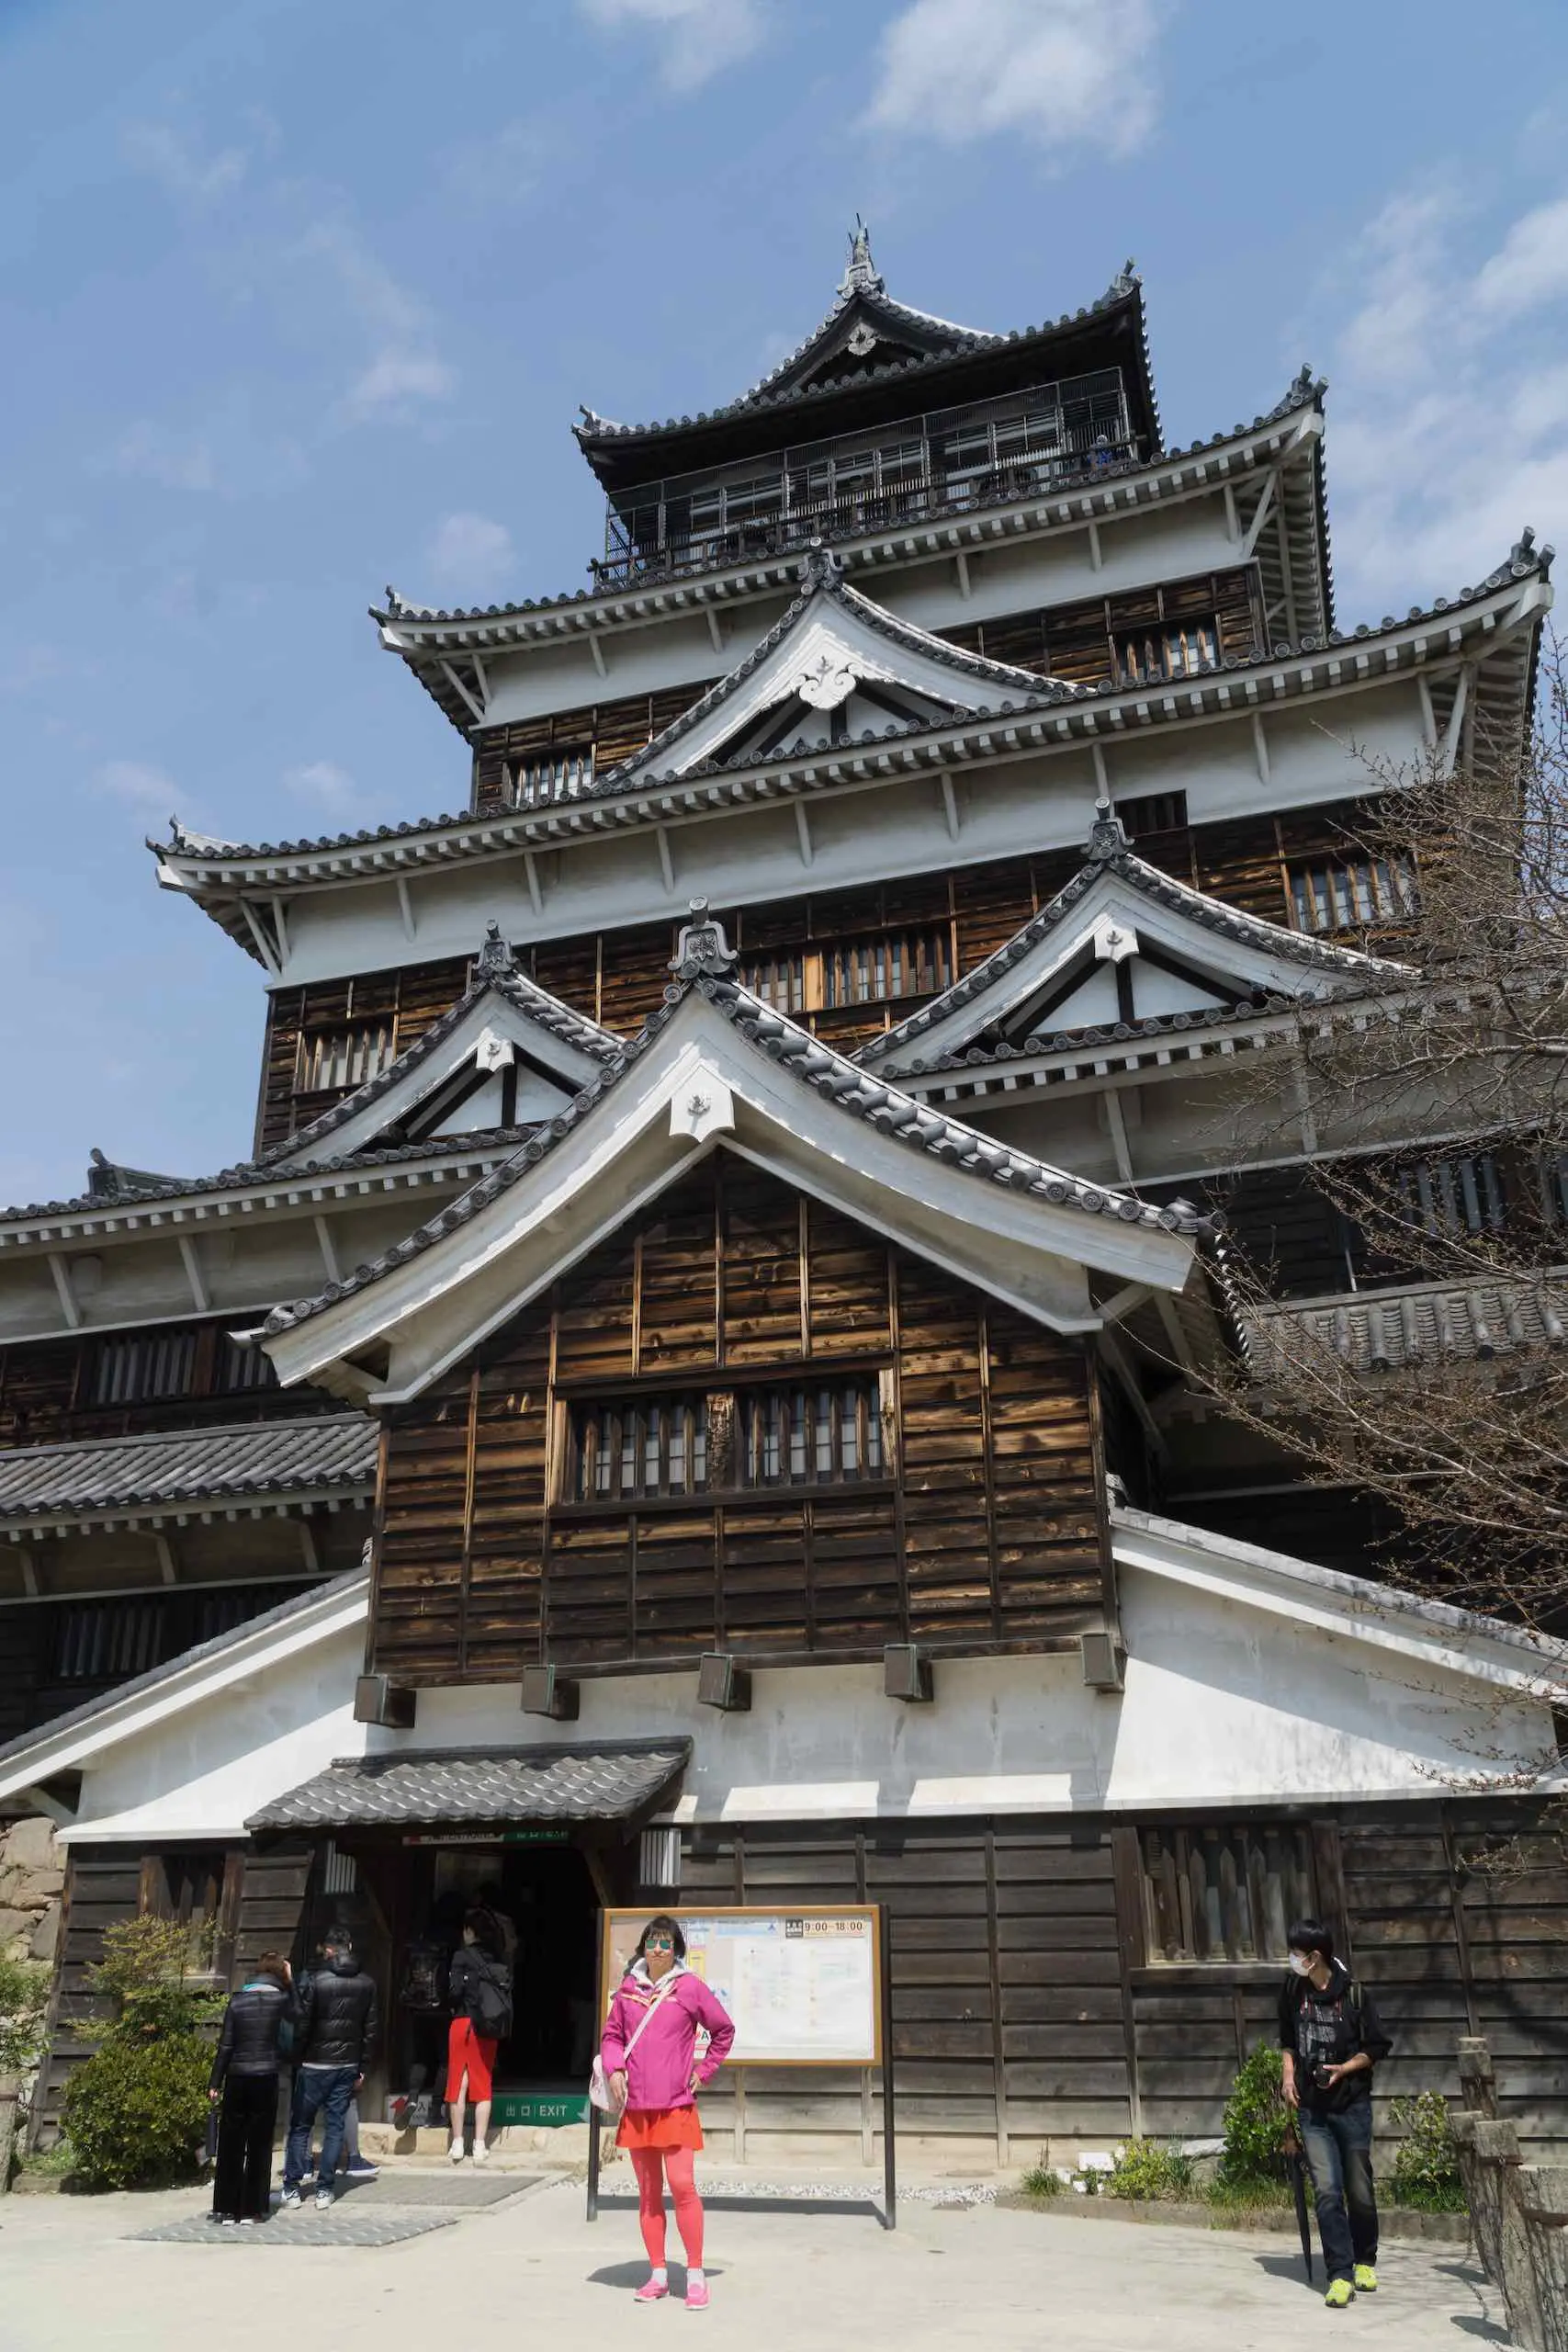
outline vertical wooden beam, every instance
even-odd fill
[[[1081,1359],[1086,1393],[1096,1523],[1100,1548],[1102,1605],[1108,1628],[1119,1631],[1119,1594],[1111,1526],[1107,1484],[1108,1470],[1100,1386],[1100,1363],[1092,1333],[1083,1337]]]
[[[1353,1967],[1354,1930],[1349,1913],[1338,1821],[1333,1817],[1313,1820],[1311,1828],[1318,1898],[1324,1917],[1336,1934],[1336,1952],[1348,1967]]]
[[[1475,2037],[1481,2030],[1475,1995],[1475,1983],[1463,1901],[1463,1890],[1450,1805],[1444,1802],[1439,1814],[1443,1838],[1451,1916],[1461,1969],[1469,2034]]]
[[[1111,1850],[1124,2052],[1128,2075],[1130,2127],[1134,2138],[1144,2135],[1132,1970],[1144,1964],[1142,1877],[1137,1828],[1130,1824],[1113,1826],[1109,1832]]]
[[[893,1423],[897,1450],[894,1484],[895,1539],[897,1570],[901,1634],[907,1644],[911,1638],[911,1613],[906,1523],[902,1403],[901,1398],[901,1329],[897,1251],[890,1244],[886,1251],[887,1317],[891,1355],[890,1374],[893,1396]]]
[[[714,1294],[716,1364],[722,1367],[726,1362],[725,1320],[724,1195],[722,1157],[716,1154],[710,1162],[713,1171],[713,1202]]]
[[[231,1987],[245,1867],[245,1849],[241,1847],[228,1849],[225,1859],[223,1882],[217,1920],[213,1956],[214,1972]]]
[[[1003,1617],[997,1523],[988,1334],[989,1310],[982,1301],[976,1309],[976,1341],[981,1414],[981,1430],[987,1560],[990,1602],[992,1639],[1001,1640]]]
[[[1010,2162],[1009,2109],[1007,2100],[999,1954],[999,1916],[998,1885],[994,1829],[988,1826],[984,1834],[987,1898],[987,1945],[997,2161],[999,2169],[1005,2169]]]
[[[469,1375],[466,1434],[464,1501],[461,1532],[461,1557],[458,1599],[457,1669],[459,1676],[466,1673],[468,1658],[471,1547],[474,1515],[478,1418],[480,1377],[479,1364],[477,1357]]]
[[[810,1293],[809,1252],[810,1245],[809,1205],[807,1196],[802,1193],[797,1199],[797,1228],[800,1342],[799,1351],[803,1360],[809,1360],[811,1353]]]
[[[634,1239],[631,1317],[631,1371],[635,1376],[641,1372],[643,1272],[644,1237],[640,1227]]]

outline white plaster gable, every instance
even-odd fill
[[[384,1403],[412,1396],[714,1148],[730,1149],[1057,1331],[1096,1329],[1101,1318],[1089,1298],[1089,1270],[1179,1293],[1193,1273],[1194,1238],[1177,1217],[1064,1178],[886,1090],[740,991],[716,984],[711,994],[693,987],[645,1038],[598,1097],[478,1183],[400,1253],[303,1307],[277,1309],[266,1327],[266,1345],[283,1381],[354,1379],[350,1359],[367,1349],[389,1351],[372,1394]]]
[[[981,1035],[999,1030],[1014,1046],[1047,1045],[1057,1035],[1124,1021],[1123,992],[1131,996],[1133,1022],[1234,1009],[1259,997],[1304,1002],[1399,976],[1398,966],[1328,943],[1311,940],[1262,918],[1241,912],[1176,882],[1124,851],[1118,856],[1093,862],[1000,951],[906,1022],[863,1049],[858,1058],[892,1077],[965,1051]]]
[[[844,582],[835,558],[818,550],[803,565],[804,591],[746,661],[617,772],[621,776],[684,775],[708,763],[740,756],[783,758],[903,724],[938,724],[976,712],[1070,698],[1072,690],[1035,673],[982,660],[892,614]]]
[[[282,1170],[374,1148],[384,1141],[406,1137],[410,1123],[433,1135],[446,1136],[549,1119],[597,1076],[604,1064],[589,1043],[596,1036],[606,1052],[618,1043],[513,973],[505,988],[477,988],[440,1023],[401,1055],[389,1069],[271,1156],[267,1164]],[[511,1120],[502,1118],[508,1092],[514,1096]],[[440,1108],[443,1095],[453,1097],[450,1109]],[[510,1090],[502,1082],[508,1070],[514,1073]]]

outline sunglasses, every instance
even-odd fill
[[[645,1951],[673,1951],[673,1939],[666,1935],[649,1937],[646,1941]]]

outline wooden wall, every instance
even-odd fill
[[[1225,571],[1201,574],[1133,594],[1032,609],[941,632],[949,641],[994,661],[1036,671],[1076,684],[1097,684],[1143,671],[1145,639],[1157,647],[1167,632],[1209,622],[1219,659],[1252,660],[1265,650],[1265,630],[1254,565]],[[1139,647],[1135,665],[1126,660],[1129,645]]]
[[[475,730],[472,805],[476,814],[494,814],[513,805],[518,776],[535,763],[590,753],[594,771],[601,775],[639,750],[699,700],[714,682],[705,681],[561,711],[536,719]]]
[[[243,1373],[243,1386],[226,1385],[235,1355],[221,1343],[239,1317],[234,1313],[204,1325],[183,1321],[0,1346],[0,1448],[84,1439],[106,1438],[343,1410],[342,1403],[310,1386],[281,1390],[264,1359],[260,1381]],[[177,1395],[133,1396],[118,1403],[97,1403],[95,1374],[105,1351],[122,1355],[138,1342],[183,1341],[192,1340],[188,1378]]]
[[[744,970],[784,953],[821,954],[839,944],[942,931],[952,977],[961,978],[1009,940],[1080,868],[1081,850],[1066,849],[852,890],[814,894],[718,911]],[[298,1094],[300,1037],[372,1022],[391,1021],[396,1052],[402,1052],[464,993],[470,967],[463,959],[445,959],[342,982],[276,991],[270,1000],[257,1148],[282,1141],[342,1097],[342,1091]],[[1139,837],[1134,846],[1148,861],[1219,900],[1288,925],[1291,920],[1288,863],[1332,849],[1355,814],[1349,803],[1341,808],[1191,827],[1184,823]],[[678,926],[662,922],[539,944],[516,951],[524,969],[561,1001],[614,1030],[631,1035],[661,1001]],[[919,997],[908,995],[873,1002],[802,1010],[804,1024],[846,1053],[918,1009]]]
[[[540,1655],[589,1670],[689,1658],[716,1646],[771,1656],[867,1657],[901,1639],[974,1652],[1060,1645],[1101,1620],[1103,1579],[1086,1357],[1079,1342],[1055,1337],[722,1152],[597,1251],[428,1394],[390,1415],[377,1536],[373,1645],[375,1666],[410,1683],[511,1679]],[[645,1505],[547,1503],[547,1433],[559,1429],[558,1399],[611,1399],[686,1385],[703,1395],[768,1376],[806,1382],[837,1371],[877,1377],[893,1393],[897,1456],[887,1476],[862,1482],[667,1498]]]

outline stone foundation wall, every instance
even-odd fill
[[[66,1858],[56,1838],[52,1823],[39,1815],[0,1825],[0,1954],[53,1962],[61,1928]]]

